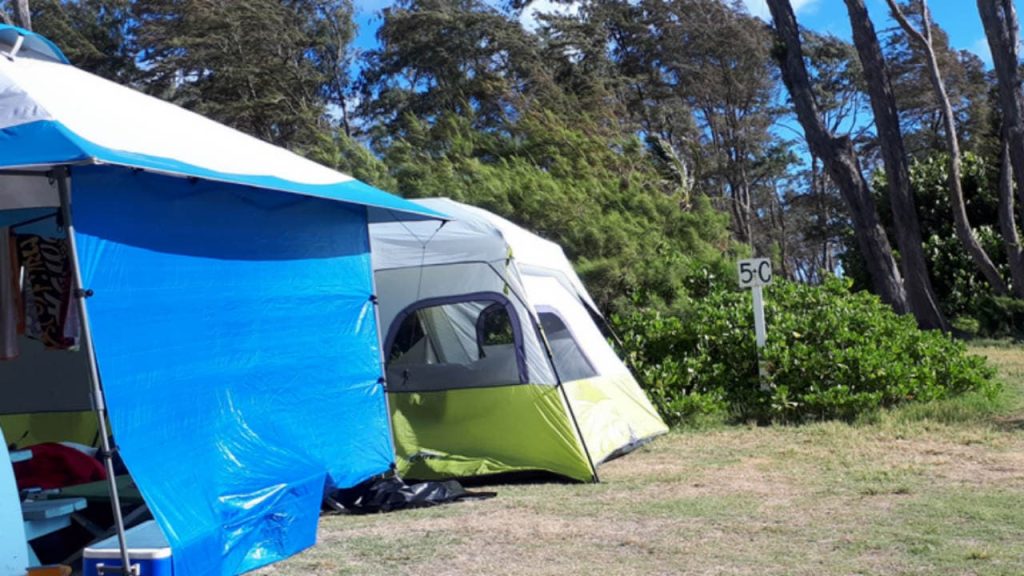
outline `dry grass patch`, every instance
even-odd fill
[[[495,499],[384,515],[324,517],[318,546],[288,561],[262,570],[261,574],[304,575],[369,574],[551,574],[834,575],[943,574],[1024,575],[1024,445],[1024,402],[1024,353],[1018,348],[979,349],[996,363],[1008,385],[1007,396],[995,403],[977,398],[884,413],[859,424],[825,423],[796,427],[738,427],[674,433],[633,454],[601,467],[601,485],[555,484],[488,486],[500,494]]]

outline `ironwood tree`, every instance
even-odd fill
[[[349,0],[326,2],[307,0],[254,0],[246,2],[207,2],[196,0],[139,0],[132,3],[133,30],[143,86],[152,93],[275,144],[301,149],[316,145],[317,136],[332,125],[327,114],[328,96],[336,96],[338,78],[348,74],[339,51],[346,49],[354,33],[351,17],[353,8]]]
[[[930,278],[922,243],[920,226],[912,190],[910,186],[908,160],[888,67],[867,9],[863,0],[845,0],[853,33],[853,38],[860,61],[871,105],[888,186],[896,239],[900,252],[900,263],[909,307],[921,328],[948,329],[948,325],[940,310]]]
[[[925,55],[932,90],[940,110],[949,162],[949,188],[950,200],[957,236],[976,266],[990,284],[994,292],[1000,295],[1008,293],[999,272],[971,229],[966,209],[962,184],[962,163],[959,139],[954,111],[944,83],[933,43],[931,19],[926,0],[917,0],[917,8],[921,23],[920,31],[911,24],[896,0],[886,0],[894,17],[905,32]]]
[[[825,164],[833,181],[841,191],[850,213],[855,235],[869,273],[874,291],[898,312],[905,313],[908,309],[902,278],[886,234],[879,221],[876,206],[867,182],[861,172],[857,155],[850,138],[836,137],[826,128],[819,114],[804,60],[797,22],[789,0],[768,0],[778,41],[774,51],[784,82],[790,94],[799,121],[804,130],[809,147]]]
[[[1024,224],[1024,96],[1021,91],[1019,48],[1020,43],[1019,26],[1014,3],[1008,0],[978,0],[978,7],[992,56],[997,81],[1004,143],[1001,165],[1000,190],[1000,222],[1013,284],[1013,293],[1019,298],[1024,298],[1024,260],[1017,229],[1013,190],[1015,182],[1018,195],[1017,203],[1020,208],[1020,221]]]

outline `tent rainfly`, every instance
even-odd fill
[[[528,471],[544,471],[583,481],[597,478],[596,466],[668,430],[622,361],[616,355],[594,321],[602,317],[559,246],[489,212],[447,199],[424,199],[415,203],[452,216],[449,222],[372,223],[371,228],[374,268],[380,304],[389,398],[399,471],[413,478],[464,477]]]
[[[351,486],[389,470],[394,464],[374,309],[368,222],[380,219],[434,219],[440,215],[182,109],[77,69],[47,39],[14,27],[0,25],[0,240],[14,233],[66,238],[73,288],[70,295],[80,319],[81,351],[37,351],[38,343],[19,336],[21,356],[0,363],[0,414],[19,414],[2,421],[9,440],[31,435],[33,422],[72,423],[81,410],[95,410],[103,453],[109,454],[107,419],[122,459],[173,551],[174,573],[191,576],[237,574],[286,557],[314,543],[323,490]],[[116,517],[120,518],[109,455],[107,465]]]

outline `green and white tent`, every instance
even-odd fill
[[[372,250],[387,373],[388,391],[399,470],[404,475],[421,479],[476,476],[542,470],[581,481],[597,479],[596,466],[668,431],[657,412],[597,327],[600,313],[559,246],[489,212],[447,199],[422,199],[415,202],[451,216],[450,222],[400,222],[371,224]]]

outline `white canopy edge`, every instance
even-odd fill
[[[269,175],[304,184],[334,184],[349,181],[350,177],[169,103],[122,86],[66,64],[29,58],[0,58],[0,130],[42,120],[57,122],[81,138],[95,145],[118,151],[170,159],[220,173],[260,176]]]

